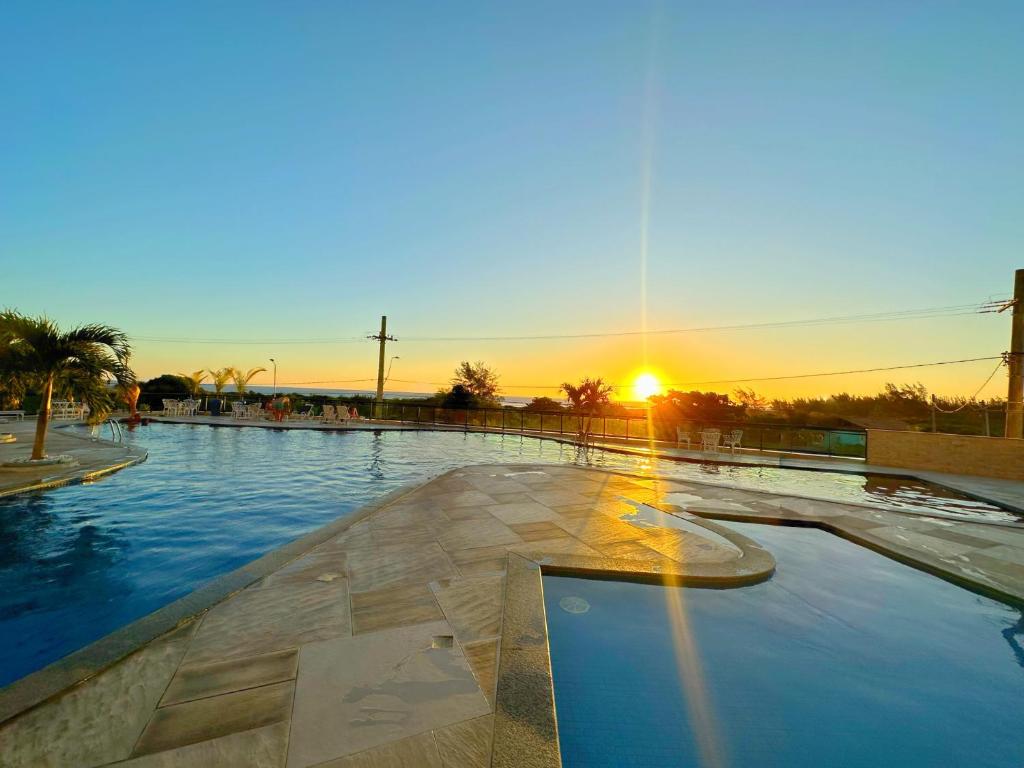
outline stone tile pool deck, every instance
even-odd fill
[[[76,458],[77,464],[70,466],[59,465],[33,468],[10,468],[0,467],[0,497],[30,490],[54,487],[64,484],[92,479],[126,467],[145,459],[147,453],[134,447],[115,444],[105,440],[96,441],[69,433],[64,429],[52,428],[47,433],[46,449],[49,455],[67,454]],[[30,456],[36,424],[34,417],[21,420],[9,420],[0,424],[0,432],[9,432],[15,436],[17,442],[0,444],[0,463],[15,460],[26,459]]]
[[[612,574],[661,582],[736,585],[770,577],[774,560],[759,546],[708,521],[715,518],[818,526],[983,593],[1024,604],[1024,527],[966,522],[679,481],[657,480],[575,466],[499,466],[459,468],[355,517],[309,549],[94,676],[0,725],[0,766],[196,766],[557,766],[559,762],[540,585],[540,572]],[[682,528],[659,525],[658,508],[679,514]]]

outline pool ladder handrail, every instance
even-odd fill
[[[123,443],[123,432],[118,421],[112,418],[108,418],[106,423],[110,426],[111,432],[111,442],[119,443]]]

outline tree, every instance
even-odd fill
[[[232,367],[230,376],[236,387],[237,392],[240,396],[244,396],[246,392],[246,388],[249,382],[256,374],[267,371],[264,367],[251,368],[248,372],[244,372],[240,369]]]
[[[449,391],[441,394],[441,406],[445,408],[460,409],[474,408],[479,407],[479,402],[475,395],[466,387],[461,384],[455,384]]]
[[[127,337],[122,331],[100,324],[85,325],[64,331],[45,317],[28,317],[7,309],[0,316],[0,379],[6,380],[9,375],[41,390],[41,401],[31,459],[38,460],[45,458],[45,444],[53,394],[75,396],[90,409],[90,419],[95,421],[106,416],[114,407],[115,393],[108,385],[108,376],[124,387],[136,379],[129,366],[130,348]]]
[[[215,390],[216,397],[220,399],[227,384],[231,379],[233,370],[231,367],[225,367],[220,369],[207,371],[211,375],[211,380]]]
[[[564,407],[562,403],[549,397],[542,396],[533,398],[530,403],[526,404],[523,409],[528,411],[551,412],[563,411]]]
[[[185,381],[187,391],[192,398],[198,397],[202,390],[201,386],[206,377],[206,372],[201,369],[188,374],[182,373],[177,374],[181,379]]]
[[[485,405],[498,403],[498,374],[481,361],[472,364],[463,360],[455,370],[455,374],[451,382],[453,386],[462,386],[480,402]]]
[[[606,385],[600,377],[594,379],[588,378],[583,378],[577,386],[567,382],[561,385],[561,390],[565,393],[570,404],[570,409],[583,415],[579,422],[579,437],[585,445],[589,438],[592,418],[602,407],[608,405],[613,389],[610,385]]]
[[[26,377],[22,374],[3,371],[0,380],[0,409],[4,410],[13,409],[19,409],[29,389],[29,384]]]
[[[768,409],[769,402],[766,398],[759,395],[752,389],[737,388],[734,392],[734,397],[739,404],[750,411],[763,411]]]
[[[665,395],[651,397],[656,417],[667,422],[689,421],[706,422],[735,421],[742,419],[746,410],[745,406],[731,402],[729,395],[712,392],[682,392],[670,389]]]

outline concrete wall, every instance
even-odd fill
[[[868,430],[868,463],[875,465],[983,476],[1019,480],[1024,480],[1024,440],[921,432],[880,430]]]

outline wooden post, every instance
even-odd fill
[[[1024,268],[1015,271],[1014,302],[1012,312],[1011,342],[1008,361],[1009,373],[1006,425],[1005,437],[1019,439],[1024,438]]]
[[[376,400],[374,409],[375,413],[370,414],[374,417],[380,417],[383,412],[384,363],[385,359],[386,341],[397,341],[394,337],[387,335],[387,317],[382,315],[380,333],[366,338],[379,341],[378,377],[377,379]]]

